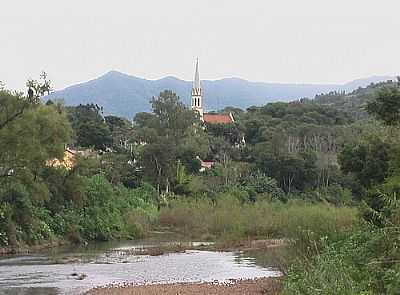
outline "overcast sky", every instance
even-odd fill
[[[195,57],[200,58],[200,74],[202,79],[216,79],[233,76],[255,81],[318,83],[338,83],[373,75],[395,75],[400,73],[400,1],[396,0],[184,0],[83,0],[2,0],[0,6],[0,80],[6,82],[8,88],[22,89],[27,78],[36,78],[42,70],[47,70],[56,88],[60,89],[75,83],[89,80],[113,69],[144,78],[154,79],[169,75],[188,80],[193,79]]]

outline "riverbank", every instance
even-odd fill
[[[169,295],[198,295],[203,294],[214,295],[244,295],[257,295],[261,294],[268,295],[278,295],[281,289],[281,280],[277,278],[258,278],[260,279],[248,280],[233,280],[226,283],[220,283],[216,282],[210,283],[187,283],[165,284],[134,286],[128,284],[107,286],[99,288],[95,288],[85,293],[85,295],[156,295],[160,294]]]
[[[26,254],[44,251],[50,249],[65,246],[70,244],[71,243],[66,240],[62,240],[59,239],[51,241],[47,241],[37,245],[24,245],[4,247],[0,247],[0,256],[11,255],[22,254]]]
[[[231,241],[207,242],[201,242],[193,244],[185,242],[179,243],[172,243],[167,245],[145,248],[136,248],[121,250],[122,249],[117,250],[120,252],[126,252],[126,255],[144,255],[157,256],[172,253],[179,253],[184,252],[187,250],[198,250],[221,251],[241,251],[271,248],[278,247],[287,245],[288,241],[287,239],[271,239],[259,240],[247,239],[249,240]],[[0,247],[0,256],[22,254],[27,254],[41,252],[54,248],[63,247],[71,244],[70,242],[63,240],[52,240],[54,241],[49,241],[36,245],[27,245],[15,247]]]

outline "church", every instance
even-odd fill
[[[227,114],[209,113],[205,113],[203,107],[203,96],[202,89],[200,81],[199,73],[198,58],[196,62],[195,73],[191,95],[191,106],[192,110],[197,111],[199,114],[201,121],[207,124],[227,124],[234,123],[234,118],[232,113]]]

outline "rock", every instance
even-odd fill
[[[82,280],[86,278],[87,276],[88,275],[84,273],[80,273],[82,274],[78,274],[80,275],[75,278],[78,280]]]

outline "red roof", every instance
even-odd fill
[[[227,124],[232,123],[234,122],[233,117],[231,114],[218,114],[204,113],[203,117],[204,121],[204,122],[212,124]]]
[[[201,167],[207,168],[209,169],[213,168],[211,167],[214,166],[215,162],[211,161],[201,161]]]

